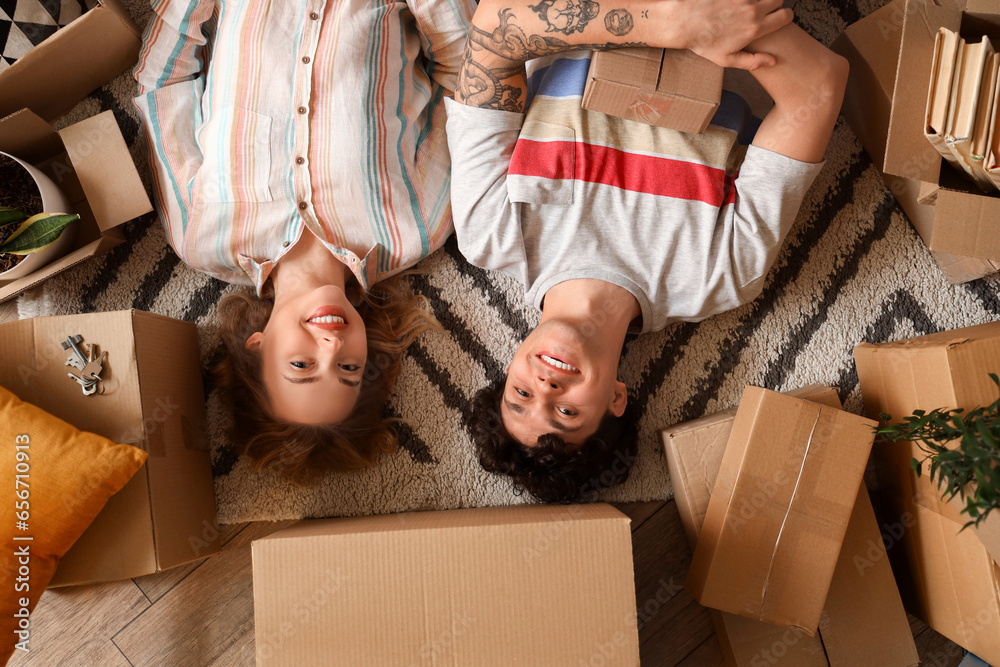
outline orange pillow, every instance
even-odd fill
[[[0,664],[5,664],[20,642],[30,650],[31,623],[29,615],[54,574],[58,561],[88,527],[112,495],[122,488],[148,458],[147,453],[133,446],[117,444],[103,437],[83,431],[20,399],[8,390],[0,387],[0,500],[0,624]]]

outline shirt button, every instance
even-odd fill
[[[300,106],[297,110],[299,114],[303,114],[307,113],[307,108],[303,106]]]
[[[288,247],[289,245],[289,241],[285,241],[282,243],[282,247]]]
[[[302,62],[306,64],[307,64],[310,62],[310,58],[309,56],[305,56],[302,58]]]
[[[313,20],[317,20],[319,17],[318,13],[314,12],[313,12],[309,14],[309,18]]]
[[[301,210],[305,210],[308,206],[309,205],[305,202],[301,202],[298,204],[298,208]]]
[[[296,159],[296,163],[300,165],[303,164],[304,164],[305,160],[303,157],[297,157]]]

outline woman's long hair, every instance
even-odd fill
[[[216,385],[224,391],[231,404],[234,418],[233,441],[242,445],[236,448],[252,460],[258,470],[271,469],[296,482],[308,482],[327,472],[352,470],[372,465],[381,453],[393,451],[398,443],[393,423],[401,420],[384,417],[384,410],[402,363],[402,354],[419,334],[430,329],[440,329],[425,298],[413,294],[405,274],[376,284],[367,294],[358,311],[365,322],[368,352],[358,400],[352,413],[342,423],[310,425],[281,422],[270,416],[267,409],[269,401],[262,379],[262,358],[260,353],[246,348],[246,340],[253,333],[264,329],[273,308],[273,299],[262,299],[245,292],[229,294],[220,303],[218,309],[226,355],[212,370]]]

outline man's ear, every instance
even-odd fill
[[[255,332],[248,337],[245,344],[246,349],[253,351],[258,351],[261,346],[263,338],[263,333],[258,331],[259,332]]]
[[[614,390],[610,411],[616,417],[621,417],[625,410],[627,405],[627,389],[624,383],[620,381],[615,381]]]

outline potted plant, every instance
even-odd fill
[[[75,235],[75,221],[79,219],[65,195],[47,176],[27,163],[4,153],[0,153],[0,281],[16,279],[27,275],[65,254],[71,246]]]
[[[951,501],[958,497],[963,505],[961,512],[970,517],[963,527],[980,526],[994,509],[1000,508],[1000,398],[992,404],[967,411],[955,409],[916,410],[899,423],[889,424],[893,417],[884,413],[879,416],[887,425],[876,429],[876,442],[915,441],[925,455],[922,459],[912,458],[910,463],[917,475],[921,475],[924,464],[928,462],[930,479],[937,482],[945,500]],[[990,377],[1000,391],[1000,380],[996,374],[990,373]]]

